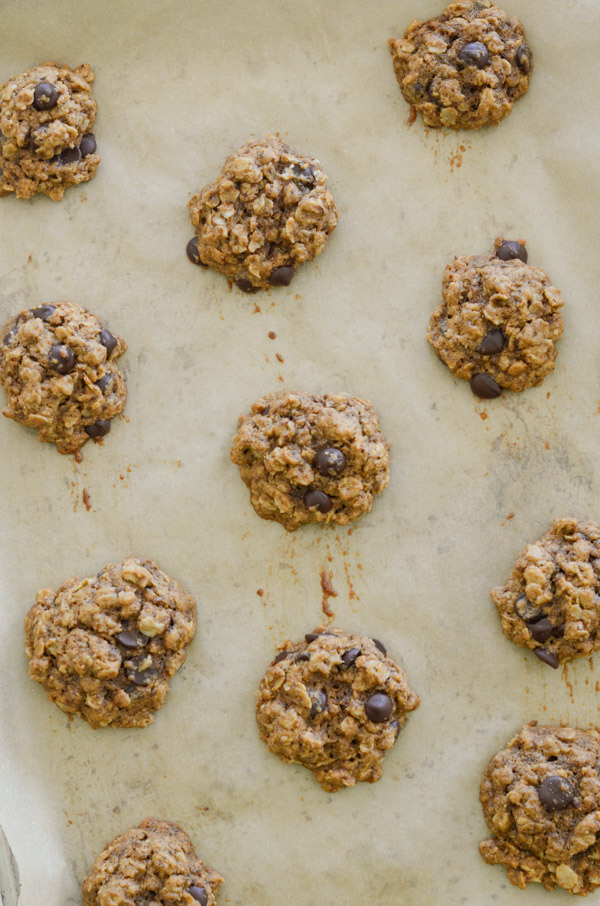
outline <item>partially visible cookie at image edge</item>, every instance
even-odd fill
[[[191,262],[212,268],[223,274],[242,291],[249,293],[272,287],[289,285],[300,265],[322,253],[337,222],[337,210],[319,160],[297,154],[285,143],[271,134],[265,141],[249,141],[227,159],[216,182],[205,187],[189,201],[190,216],[195,235],[188,244],[187,253]]]
[[[439,16],[426,21],[412,22],[402,39],[390,38],[388,42],[398,83],[405,99],[423,118],[425,125],[433,128],[472,129],[497,124],[511,112],[514,103],[527,91],[533,66],[533,56],[521,23],[488,0],[460,0],[449,5]]]
[[[87,63],[73,69],[48,62],[15,77],[0,85],[0,196],[14,193],[17,198],[29,198],[37,193],[44,194],[57,201],[61,200],[66,187],[90,180],[95,173],[101,158],[96,154],[96,140],[92,130],[98,109],[91,87],[95,76]]]

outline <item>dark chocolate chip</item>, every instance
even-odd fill
[[[275,269],[268,278],[268,281],[271,286],[288,286],[291,282],[295,274],[295,269],[291,266],[282,266]]]
[[[547,617],[546,617],[534,622],[527,622],[528,627],[534,640],[543,643],[553,635],[553,625]]]
[[[55,310],[55,306],[49,304],[43,305],[36,308],[32,309],[32,315],[37,318],[41,319],[42,321],[47,322],[54,312]]]
[[[93,133],[87,133],[82,136],[79,147],[82,157],[85,157],[95,152],[97,147],[95,137]]]
[[[18,329],[18,325],[14,325],[5,335],[3,339],[3,345],[8,346],[12,340],[16,335]]]
[[[534,649],[534,654],[543,662],[555,669],[557,669],[559,665],[559,659],[556,653],[541,647]]]
[[[488,356],[499,353],[503,348],[505,344],[505,338],[501,329],[497,328],[493,328],[486,334],[479,347],[480,354]]]
[[[129,678],[136,686],[143,686],[150,685],[154,680],[156,676],[156,671],[149,669],[148,670],[140,671],[134,670],[129,674]]]
[[[393,702],[387,694],[382,692],[378,692],[371,695],[365,702],[365,713],[369,719],[376,723],[383,723],[389,718],[393,710]]]
[[[376,647],[385,655],[387,654],[387,649],[385,645],[379,640],[375,638],[371,638]]]
[[[194,236],[188,241],[186,248],[186,253],[189,260],[193,263],[197,265],[201,264],[199,253],[198,244],[198,240],[196,236]]]
[[[312,702],[309,714],[309,718],[313,718],[318,714],[326,710],[328,702],[326,694],[321,690],[316,690],[311,693],[311,698]]]
[[[111,383],[113,378],[113,374],[109,372],[104,375],[96,382],[96,385],[103,393]]]
[[[519,47],[516,52],[515,58],[517,65],[522,72],[526,73],[530,72],[532,65],[532,51],[526,43],[522,43]]]
[[[331,499],[324,492],[317,489],[309,489],[305,494],[303,499],[304,505],[308,508],[317,508],[319,512],[324,514],[330,511],[333,505]]]
[[[46,82],[41,82],[36,85],[34,93],[33,105],[36,110],[41,111],[52,109],[56,106],[58,99],[58,91],[54,85]]]
[[[70,347],[63,345],[58,345],[51,348],[48,357],[48,361],[50,366],[63,375],[67,374],[72,371],[75,366],[75,357]]]
[[[346,667],[351,667],[355,662],[357,658],[361,653],[361,649],[354,647],[343,653],[341,658],[343,662]]]
[[[83,428],[90,438],[97,438],[102,437],[109,433],[111,428],[111,420],[97,420],[96,422]]]
[[[124,631],[114,636],[119,644],[128,649],[136,649],[142,647],[150,640],[141,633],[139,633],[128,631]]]
[[[516,599],[513,606],[515,613],[523,620],[528,623],[534,623],[540,620],[544,617],[544,611],[529,601],[527,597],[523,592]]]
[[[490,375],[483,373],[475,373],[470,380],[470,386],[474,395],[484,399],[491,399],[499,397],[502,393],[502,389],[494,379]]]
[[[563,777],[556,775],[550,775],[544,779],[538,788],[538,795],[541,803],[548,811],[556,811],[565,809],[573,802],[574,796],[574,790],[570,781]]]
[[[346,458],[343,452],[339,449],[335,447],[325,447],[317,451],[314,458],[314,463],[321,475],[333,477],[340,475],[344,470],[346,466]]]
[[[66,148],[60,153],[59,158],[59,162],[64,165],[65,165],[77,162],[81,159],[82,155],[78,146],[73,148]]]
[[[291,168],[295,178],[304,182],[314,185],[314,172],[311,166],[302,167],[301,165],[296,164]]]
[[[107,357],[108,359],[118,344],[118,340],[111,332],[104,328],[100,331],[100,341],[102,345],[106,348],[107,352]]]
[[[208,902],[208,895],[205,889],[196,885],[191,885],[187,891],[195,900],[203,906],[207,906]]]
[[[280,652],[279,652],[274,659],[273,664],[274,665],[280,662],[285,659],[288,655],[288,651],[284,650]]]
[[[559,624],[553,628],[553,633],[552,633],[555,638],[560,638],[564,637],[565,629],[565,625],[563,624]]]
[[[395,731],[395,738],[394,742],[396,741],[399,735],[400,731],[400,725],[398,720],[395,720],[390,723],[390,728],[394,729]]]
[[[476,41],[464,45],[457,55],[459,60],[467,66],[474,66],[480,69],[484,69],[490,59],[490,54],[485,44]]]
[[[294,663],[302,662],[306,662],[310,660],[310,654],[307,652],[300,652],[294,655]]]
[[[254,286],[248,278],[242,277],[236,281],[236,286],[241,290],[246,293],[252,294],[258,292],[261,288]]]
[[[501,242],[496,251],[496,256],[502,260],[507,261],[513,259],[519,259],[525,263],[528,261],[528,254],[524,245],[515,241],[505,241],[507,240]]]
[[[313,633],[309,633],[305,634],[305,640],[308,644],[309,643],[313,641],[319,637],[322,634],[317,632],[311,632]]]

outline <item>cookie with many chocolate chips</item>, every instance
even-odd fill
[[[152,722],[154,713],[163,705],[170,680],[183,663],[196,626],[196,604],[190,593],[177,582],[166,575],[149,559],[129,557],[115,565],[108,565],[93,577],[68,579],[57,591],[42,588],[25,621],[26,643],[30,676],[44,687],[49,699],[67,713],[78,714],[93,727],[142,727]]]
[[[95,173],[101,158],[96,154],[96,141],[92,130],[98,108],[92,90],[94,75],[87,63],[74,69],[48,62],[11,79],[0,87],[0,197],[15,192],[16,198],[29,198],[37,193],[44,194],[57,201],[62,199],[66,187],[90,180]]]
[[[272,135],[264,141],[250,141],[227,159],[216,182],[207,186],[189,201],[190,218],[196,234],[186,247],[187,255],[193,263],[209,266],[223,274],[245,292],[289,285],[299,265],[322,253],[337,222],[337,210],[324,173],[318,160],[296,154],[289,146]]]
[[[526,546],[520,555],[505,585],[493,588],[491,594],[501,619],[504,634],[518,646],[530,648],[541,661],[555,668],[561,663],[580,657],[588,656],[600,648],[600,526],[593,522],[579,522],[572,518],[556,519],[551,529],[540,540]]]
[[[459,129],[474,129],[498,123],[509,114],[515,101],[527,92],[533,65],[532,53],[519,20],[511,17],[488,0],[461,0],[451,4],[436,18],[411,23],[402,39],[390,38],[388,43],[393,59],[394,70],[404,99],[422,116],[426,126]]]
[[[470,381],[471,391],[479,397],[488,399],[500,396],[504,388],[518,392],[542,383],[545,377],[554,370],[557,353],[556,342],[563,333],[563,320],[559,309],[565,304],[562,295],[540,268],[527,264],[527,253],[524,240],[510,241],[499,238],[495,241],[496,251],[492,256],[457,257],[445,269],[442,282],[442,303],[433,311],[426,337],[440,358],[457,377]]]
[[[140,826],[124,833],[107,845],[98,856],[82,885],[83,906],[134,905],[171,906],[216,906],[216,896],[223,879],[219,873],[203,864],[197,857],[190,839],[186,832],[175,823],[148,818]]]
[[[480,792],[485,819],[493,836],[480,844],[480,852],[487,863],[504,865],[511,883],[523,889],[531,882],[541,883],[546,888],[562,887],[571,893],[585,895],[600,886],[600,733],[564,727],[537,726],[534,722],[525,727],[506,747],[493,758],[484,775]]]
[[[8,395],[8,404],[2,413],[7,417],[37,429],[40,441],[55,443],[59,452],[68,454],[76,451],[90,439],[99,439],[110,431],[112,419],[124,410],[126,398],[126,384],[116,361],[127,349],[125,341],[105,328],[95,315],[75,303],[61,301],[22,311],[7,322],[0,331],[0,381]]]
[[[276,392],[265,396],[254,404],[249,414],[241,416],[231,450],[231,460],[240,467],[241,477],[249,488],[251,503],[260,517],[279,521],[289,532],[308,522],[346,524],[371,510],[374,496],[385,488],[389,479],[389,443],[381,432],[377,417],[370,403],[346,394],[322,394]]]
[[[410,689],[404,672],[387,654],[386,648],[379,640],[346,634],[339,629],[319,627],[301,642],[288,644],[275,657],[262,680],[257,694],[256,715],[261,738],[272,752],[286,762],[298,763],[311,770],[325,791],[334,792],[362,781],[375,782],[381,778],[383,757],[394,744],[410,712],[419,707],[419,697]]]

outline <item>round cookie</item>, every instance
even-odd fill
[[[420,699],[409,687],[405,674],[388,656],[384,645],[377,640],[346,634],[338,629],[320,627],[298,643],[289,643],[274,659],[262,680],[257,694],[256,715],[261,738],[272,752],[286,762],[298,763],[311,770],[324,790],[331,793],[359,782],[375,782],[381,778],[383,756],[394,744],[407,718],[407,713],[419,707]]]
[[[486,862],[505,866],[510,882],[523,889],[531,882],[541,883],[547,889],[559,886],[574,894],[586,895],[600,885],[600,734],[594,730],[586,731],[564,727],[537,726],[534,722],[525,727],[506,747],[493,758],[484,775],[480,792],[485,819],[493,836],[480,844],[480,851]]]
[[[541,661],[555,668],[571,659],[587,656],[600,649],[600,526],[592,522],[580,522],[571,518],[556,519],[551,529],[539,541],[527,545],[520,555],[505,585],[492,588],[491,595],[501,619],[504,634],[518,646],[532,649]]]
[[[25,619],[26,651],[30,661],[30,677],[43,686],[49,699],[67,713],[77,713],[93,727],[143,727],[152,722],[154,713],[163,705],[170,679],[183,664],[196,627],[196,604],[190,593],[177,582],[166,575],[149,559],[129,557],[115,565],[109,564],[94,576],[81,580],[76,577],[65,582],[58,590],[42,589]]]
[[[433,311],[426,338],[455,376],[469,381],[473,393],[481,398],[497,398],[505,388],[518,392],[540,384],[553,369],[557,353],[555,344],[563,332],[563,320],[559,309],[565,304],[562,295],[540,268],[528,265],[524,240],[510,241],[498,238],[495,243],[496,255],[457,257],[445,269],[442,282],[442,303]]]
[[[150,904],[158,906],[215,906],[218,887],[223,881],[221,875],[198,860],[189,836],[175,823],[148,818],[140,826],[124,833],[108,844],[98,856],[82,885],[83,906],[104,906],[122,904]]]
[[[92,92],[93,73],[88,64],[84,64],[75,69],[48,62],[11,79],[0,87],[0,197],[14,192],[17,198],[29,198],[37,193],[44,194],[57,201],[62,199],[66,187],[90,180],[95,173],[101,158],[96,154],[96,142],[92,130],[98,108]]]
[[[337,210],[332,196],[326,185],[327,179],[318,160],[298,155],[274,135],[264,141],[249,141],[226,160],[218,180],[193,196],[189,204],[190,216],[196,235],[188,244],[187,255],[195,263],[211,267],[223,274],[246,293],[275,286],[289,285],[299,265],[314,258],[322,252],[337,222]]]
[[[533,65],[532,53],[519,20],[511,17],[488,0],[460,0],[449,5],[440,15],[425,22],[417,21],[411,24],[402,39],[389,39],[395,74],[404,98],[423,118],[425,125],[435,128],[472,129],[497,124],[509,114],[515,101],[527,91]]]
[[[265,396],[253,405],[250,414],[241,416],[231,450],[231,459],[240,469],[241,477],[249,488],[251,503],[260,517],[279,521],[289,532],[309,522],[347,524],[370,510],[374,496],[385,488],[389,479],[389,443],[381,432],[377,417],[370,403],[346,394],[315,394],[296,392],[276,392]]]
[[[74,453],[91,438],[96,440],[109,433],[112,419],[124,409],[126,394],[125,382],[116,361],[127,349],[126,342],[105,329],[96,316],[75,303],[61,301],[22,311],[8,321],[0,330],[0,381],[8,394],[8,405],[2,414],[37,430],[41,441],[55,443],[59,453]]]

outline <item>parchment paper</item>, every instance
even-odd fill
[[[226,877],[218,902],[247,906],[302,906],[365,903],[398,906],[567,903],[568,894],[512,888],[502,868],[485,866],[476,848],[487,832],[478,799],[480,777],[490,758],[530,719],[589,726],[600,722],[599,657],[554,672],[504,639],[488,590],[506,578],[519,551],[563,515],[600,520],[598,475],[600,371],[597,288],[600,281],[598,132],[600,7],[595,0],[506,0],[507,10],[523,19],[536,61],[530,92],[499,127],[477,133],[437,134],[414,123],[396,85],[386,39],[441,10],[438,0],[279,0],[251,2],[6,0],[0,1],[1,81],[48,59],[93,65],[99,113],[95,131],[103,161],[93,182],[67,190],[64,201],[0,199],[0,320],[23,308],[66,297],[91,308],[130,343],[122,362],[130,389],[125,420],[118,420],[103,446],[87,444],[80,466],[8,419],[0,423],[0,614],[0,820],[20,871],[20,906],[79,904],[80,884],[102,846],[149,815],[179,822],[190,834],[199,856]],[[69,720],[28,677],[22,622],[39,588],[89,574],[131,552],[150,557],[193,592],[198,602],[198,633],[154,725],[142,730],[92,730],[80,719]],[[423,700],[384,762],[383,780],[328,796],[303,768],[282,764],[260,741],[254,720],[254,691],[278,643],[300,637],[322,621],[321,570],[331,574],[336,625],[383,639]],[[256,517],[228,452],[238,418],[263,393],[281,388],[352,392],[373,402],[392,445],[391,485],[352,530],[306,528],[293,535]],[[339,208],[339,225],[322,257],[301,269],[291,287],[249,297],[186,260],[189,196],[216,177],[226,156],[248,139],[278,131],[296,149],[321,159]],[[556,371],[538,388],[483,404],[439,362],[424,338],[430,314],[440,298],[442,270],[455,254],[490,253],[496,235],[528,239],[529,261],[544,268],[567,300]]]

